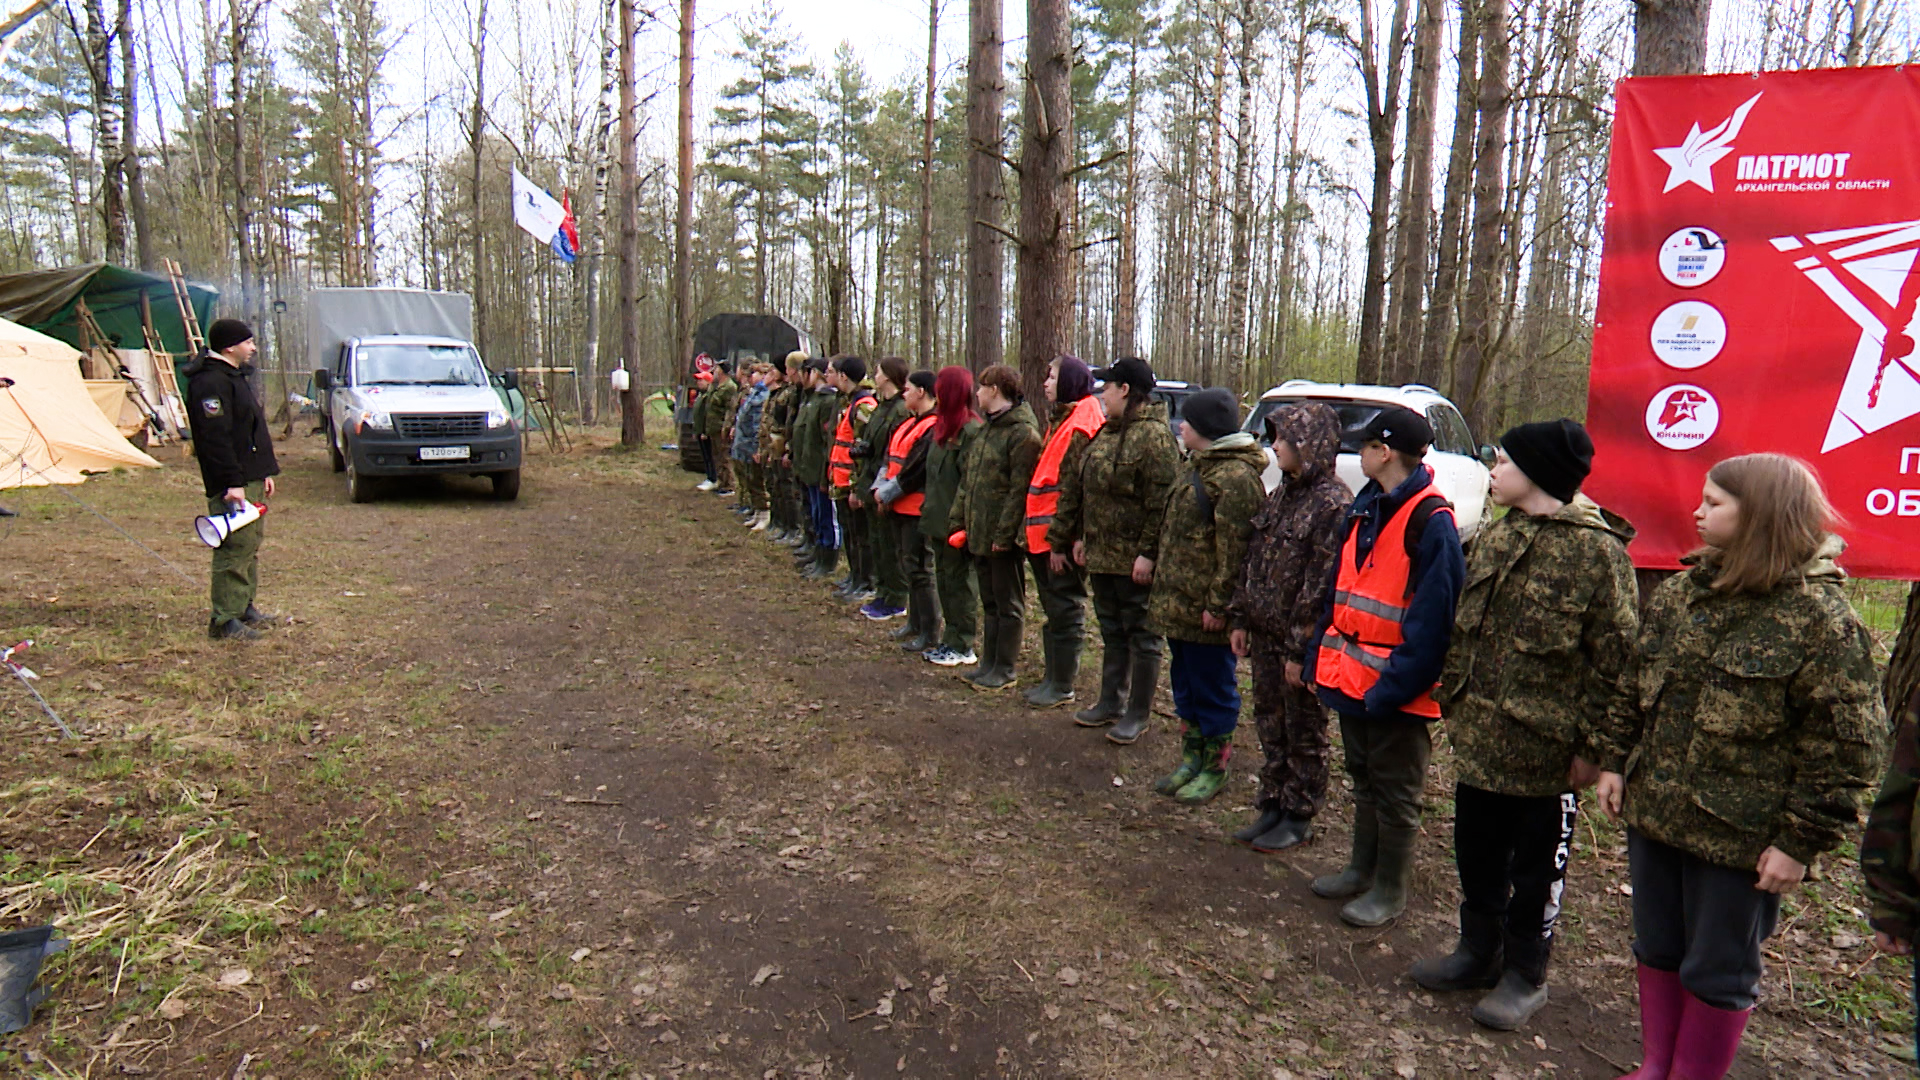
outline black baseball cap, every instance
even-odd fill
[[[1118,383],[1146,392],[1153,390],[1157,384],[1157,378],[1146,361],[1135,357],[1124,357],[1115,361],[1108,367],[1092,370],[1093,377],[1103,382]]]
[[[1404,407],[1395,405],[1386,407],[1365,425],[1360,437],[1361,443],[1380,442],[1397,451],[1413,455],[1422,454],[1432,442],[1433,434],[1430,424],[1417,413]]]

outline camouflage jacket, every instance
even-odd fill
[[[718,379],[708,393],[710,399],[705,418],[706,426],[703,432],[718,444],[724,434],[731,426],[739,395],[739,384],[730,379]]]
[[[1111,416],[1075,460],[1071,449],[1061,471],[1061,494],[1053,523],[1049,527],[1046,540],[1053,551],[1068,551],[1076,541],[1085,541],[1086,569],[1095,574],[1130,575],[1136,557],[1156,558],[1167,490],[1179,468],[1179,452],[1166,421],[1164,405],[1150,402],[1129,415]]]
[[[1336,474],[1340,429],[1337,413],[1322,403],[1282,406],[1267,421],[1274,434],[1299,450],[1304,464],[1298,477],[1288,477],[1270,494],[1252,522],[1253,530],[1228,612],[1232,625],[1278,641],[1287,657],[1304,659],[1343,542],[1346,511],[1353,499],[1352,492]]]
[[[1837,846],[1856,829],[1887,738],[1885,716],[1868,634],[1843,592],[1844,573],[1834,563],[1844,544],[1831,537],[1814,559],[1766,594],[1723,594],[1711,589],[1712,571],[1700,561],[1658,587],[1644,616],[1633,668],[1634,705],[1611,730],[1612,751],[1600,765],[1626,775],[1625,820],[1646,836],[1725,867],[1751,871],[1768,845],[1805,864]]]
[[[772,391],[764,408],[761,432],[761,448],[763,458],[770,464],[777,462],[789,449],[796,400],[801,389],[792,383],[783,383],[780,387]]]
[[[1548,518],[1511,510],[1480,533],[1470,552],[1441,685],[1436,691],[1454,748],[1457,779],[1481,790],[1516,796],[1552,796],[1564,792],[1574,756],[1598,763],[1606,756],[1603,731],[1607,717],[1621,714],[1629,702],[1627,680],[1638,624],[1636,579],[1625,547],[1635,534],[1630,524],[1581,495]]]
[[[938,545],[944,545],[958,526],[951,512],[961,486],[964,463],[968,452],[985,425],[975,417],[967,421],[951,445],[943,446],[936,441],[928,444],[924,498],[921,513],[921,532]]]
[[[1253,523],[1265,496],[1261,475],[1267,461],[1254,436],[1237,431],[1192,454],[1189,471],[1168,486],[1150,598],[1149,617],[1156,630],[1169,637],[1200,644],[1227,644],[1230,632],[1204,630],[1202,615],[1207,612],[1226,617]],[[1211,506],[1203,506],[1193,481],[1197,475]]]
[[[858,442],[869,448],[866,456],[854,458],[854,489],[861,495],[863,503],[875,505],[871,492],[872,486],[885,464],[889,442],[894,431],[907,414],[904,398],[897,392],[894,396],[878,403],[857,436]]]
[[[1906,704],[1880,792],[1871,809],[1858,854],[1871,911],[1870,921],[1874,928],[1902,941],[1912,942],[1920,919],[1920,844],[1916,844],[1915,828],[1920,825],[1920,816],[1915,815],[1916,801],[1920,799],[1920,690]]]
[[[1024,401],[988,419],[968,451],[962,481],[949,515],[950,525],[967,533],[966,549],[974,555],[989,555],[996,547],[1007,550],[1024,550],[1024,521],[1027,490],[1043,444],[1033,411]]]
[[[840,409],[840,395],[830,387],[822,386],[802,394],[802,399],[796,410],[790,438],[790,449],[796,478],[800,483],[814,487],[825,487],[827,480],[827,463],[831,440],[831,424],[837,422]]]

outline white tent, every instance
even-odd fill
[[[0,489],[57,483],[72,484],[84,482],[84,474],[128,466],[159,468],[161,464],[126,441],[102,413],[81,377],[78,352],[64,342],[0,318],[0,377],[12,382],[0,390]]]

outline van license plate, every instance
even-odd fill
[[[453,446],[449,447],[422,447],[419,451],[419,458],[423,461],[452,460],[467,460],[470,456],[470,448],[466,446]]]

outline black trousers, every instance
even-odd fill
[[[1753,1007],[1764,970],[1761,947],[1777,926],[1780,896],[1757,889],[1757,870],[1726,868],[1628,830],[1630,872],[1633,888],[1634,955],[1640,962],[1659,970],[1678,973],[1684,988],[1711,1007],[1735,1012]]]
[[[1045,618],[1045,634],[1053,641],[1055,649],[1064,646],[1077,656],[1083,644],[1087,590],[1087,572],[1069,559],[1066,573],[1054,574],[1051,569],[1051,552],[1028,555],[1039,603]]]
[[[1020,620],[1025,616],[1025,569],[1022,551],[1012,550],[974,556],[982,618]],[[1010,649],[1017,653],[1020,642],[1010,643]]]
[[[1561,906],[1572,836],[1578,813],[1578,796],[1570,791],[1554,796],[1512,796],[1456,783],[1455,852],[1463,896],[1463,928],[1475,923],[1504,925],[1509,953],[1509,964],[1538,979],[1544,976],[1544,964]]]
[[[1104,650],[1110,655],[1161,656],[1164,652],[1164,639],[1151,625],[1148,616],[1151,586],[1136,585],[1128,575],[1095,574],[1087,576]]]
[[[854,510],[844,496],[834,500],[840,523],[850,579],[858,585],[869,587],[874,585],[872,550],[869,533],[870,511],[864,509]]]
[[[705,476],[708,482],[717,483],[716,465],[714,447],[712,441],[708,436],[702,434],[696,436],[698,446],[701,456]]]

